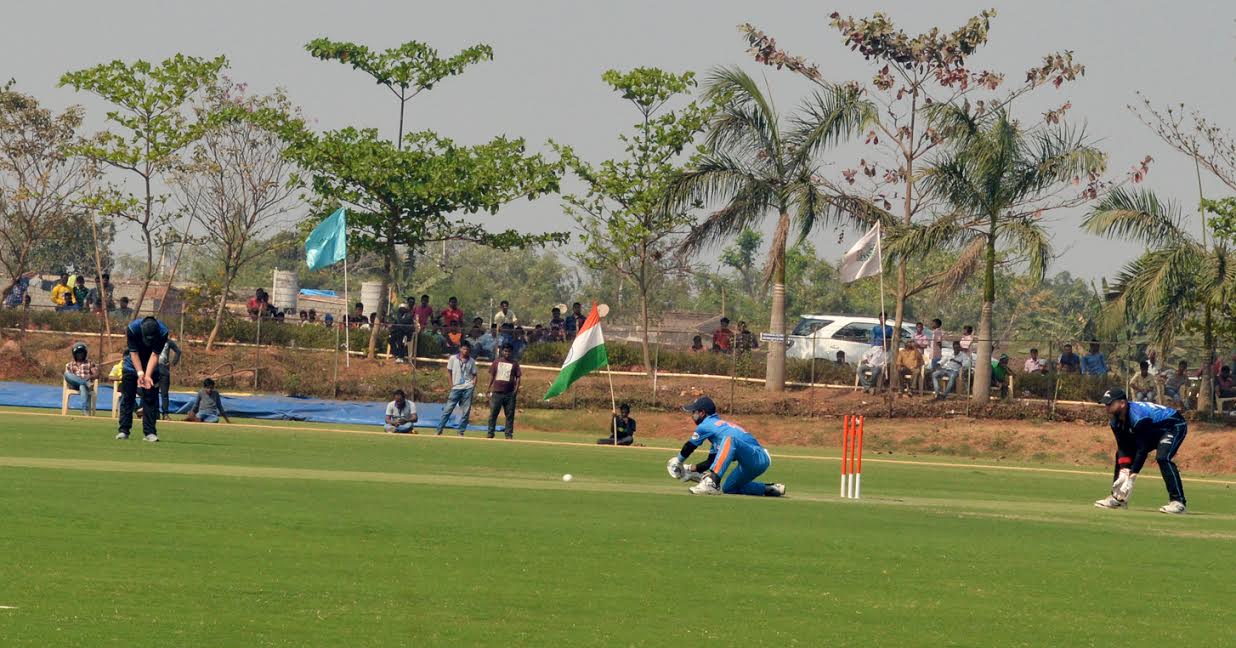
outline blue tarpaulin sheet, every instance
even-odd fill
[[[343,401],[258,395],[252,396],[228,396],[224,394],[223,403],[230,416],[245,418],[382,426],[385,416],[386,402]],[[32,407],[58,410],[61,406],[61,388],[53,385],[40,385],[15,382],[0,382],[0,406]],[[435,428],[445,407],[435,403],[416,403],[418,417],[417,428]],[[191,407],[194,394],[172,392],[169,396],[170,410],[185,414]],[[111,411],[112,387],[101,384],[97,400],[97,410]],[[483,421],[489,410],[483,407],[474,407],[472,421]],[[70,411],[80,411],[81,397],[75,394],[70,399]],[[455,429],[460,421],[457,408],[448,422],[447,428]],[[470,424],[468,430],[485,430],[487,426]]]
[[[327,297],[338,297],[336,291],[332,290],[308,289],[300,289],[298,294],[306,296]]]

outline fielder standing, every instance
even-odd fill
[[[1168,514],[1182,514],[1186,512],[1186,503],[1179,471],[1172,459],[1187,435],[1187,423],[1179,412],[1171,408],[1147,402],[1129,401],[1125,392],[1119,389],[1107,390],[1100,400],[1110,417],[1110,423],[1117,445],[1114,480],[1111,496],[1094,502],[1097,507],[1112,509],[1126,508],[1137,477],[1152,449],[1156,450],[1156,458],[1171,501],[1158,510]]]
[[[127,348],[122,367],[121,391],[118,440],[127,440],[130,434],[137,392],[140,388],[143,404],[142,429],[145,441],[158,442],[157,421],[159,417],[159,393],[156,385],[159,377],[158,359],[168,341],[169,329],[152,315],[142,319],[133,320],[126,328]]]
[[[719,418],[713,400],[703,395],[682,408],[690,414],[697,427],[678,455],[668,461],[667,470],[672,477],[685,481],[693,479],[699,473],[699,484],[688,489],[694,494],[712,495],[720,493],[778,497],[786,494],[783,484],[753,481],[771,466],[771,457],[753,436],[738,426]],[[697,466],[684,466],[684,460],[706,440],[711,444],[709,458]],[[718,487],[722,476],[731,463],[737,464],[722,486]]]

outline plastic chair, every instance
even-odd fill
[[[61,416],[68,415],[70,398],[74,395],[79,395],[79,390],[75,387],[70,386],[66,381],[62,379],[62,401]],[[97,378],[91,381],[91,385],[93,390],[93,402],[87,405],[90,416],[94,415],[97,403],[98,391],[100,382]]]

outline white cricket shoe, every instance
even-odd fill
[[[148,442],[158,442],[159,440],[157,434],[149,434],[145,435],[144,440]]]
[[[1113,494],[1103,499],[1097,500],[1094,504],[1096,507],[1108,509],[1116,509],[1127,508],[1128,505],[1127,500],[1123,500],[1117,499]]]
[[[116,435],[115,439],[118,440],[128,440],[129,438],[129,434],[124,432],[120,432]]]
[[[1182,514],[1186,513],[1186,506],[1182,502],[1176,501],[1171,501],[1166,505],[1160,507],[1159,511],[1166,514]]]
[[[722,493],[715,480],[711,474],[706,474],[700,481],[700,483],[688,489],[692,494],[701,495],[718,495]]]

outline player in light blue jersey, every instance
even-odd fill
[[[718,417],[715,405],[709,397],[703,396],[684,406],[683,410],[690,414],[697,427],[678,455],[668,460],[667,469],[671,477],[685,481],[699,479],[699,484],[688,489],[694,494],[740,494],[758,496],[783,496],[786,488],[781,484],[754,481],[770,467],[771,461],[769,454],[754,437],[739,426]],[[710,442],[710,453],[707,460],[695,466],[684,465],[685,460],[705,441]],[[737,464],[720,487],[722,477],[731,463]]]
[[[1152,403],[1130,401],[1122,389],[1107,390],[1100,400],[1110,417],[1110,426],[1116,441],[1115,479],[1110,497],[1094,502],[1099,508],[1118,509],[1127,507],[1134,484],[1152,449],[1156,451],[1156,460],[1165,483],[1170,502],[1159,509],[1162,513],[1181,514],[1186,513],[1186,502],[1179,471],[1173,459],[1187,435],[1187,421],[1174,409]]]

